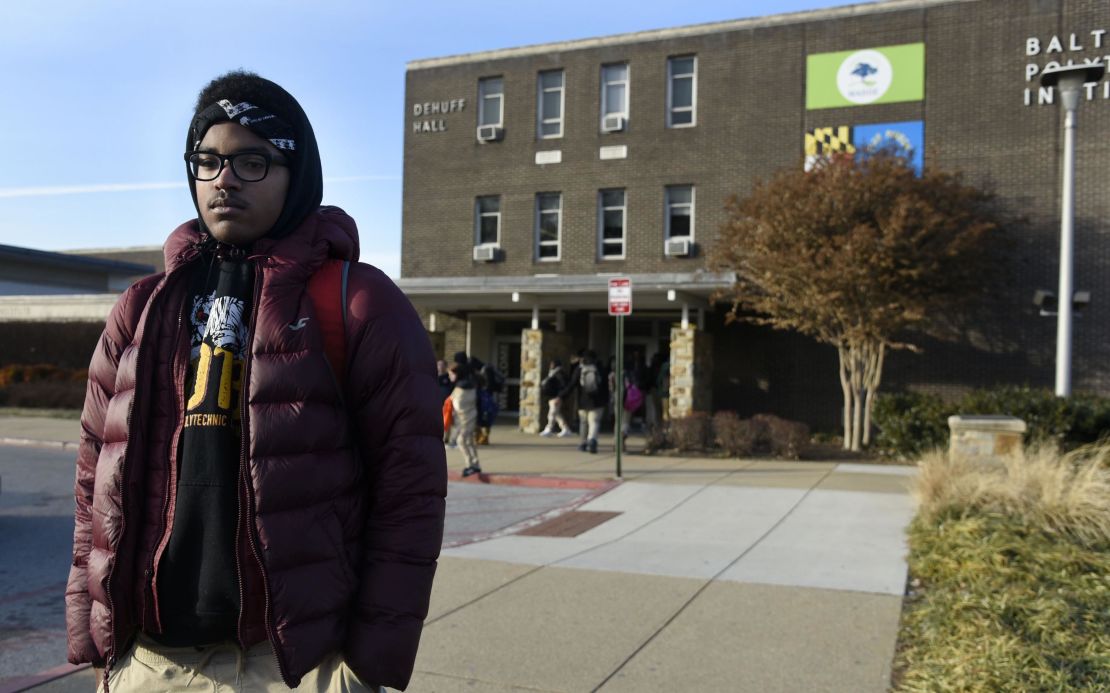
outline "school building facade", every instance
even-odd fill
[[[727,197],[746,195],[755,181],[830,151],[854,151],[892,142],[905,149],[916,165],[963,171],[967,181],[991,189],[1020,223],[1009,231],[1007,288],[991,302],[992,319],[953,342],[924,338],[924,354],[892,353],[884,371],[884,389],[923,388],[945,391],[1002,383],[1052,386],[1056,322],[1031,303],[1036,289],[1055,291],[1058,268],[1063,115],[1053,91],[1039,88],[1038,75],[1046,66],[1110,57],[1110,7],[1103,0],[887,0],[870,4],[420,60],[409,63],[406,74],[401,287],[421,311],[442,356],[463,349],[500,367],[511,383],[502,409],[519,412],[521,428],[535,431],[543,422],[538,386],[548,360],[592,347],[605,359],[615,351],[614,320],[606,314],[607,280],[617,275],[632,278],[633,313],[626,323],[626,354],[667,354],[672,363],[671,411],[734,409],[744,416],[765,411],[833,430],[839,423],[841,396],[835,350],[799,336],[724,320],[727,308],[712,299],[732,278],[709,270],[705,260],[724,222]],[[1074,330],[1074,388],[1110,394],[1110,243],[1110,146],[1110,79],[1088,87],[1080,109],[1076,169],[1076,287],[1092,296]]]

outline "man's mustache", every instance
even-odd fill
[[[207,206],[211,209],[218,207],[228,207],[244,209],[248,206],[245,201],[237,197],[225,194],[217,197],[210,202]]]

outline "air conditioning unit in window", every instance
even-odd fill
[[[473,248],[473,261],[492,262],[499,260],[499,247],[488,245],[481,245]]]
[[[672,238],[665,241],[665,255],[671,257],[685,257],[691,255],[691,242],[689,238]]]
[[[485,125],[477,127],[477,139],[481,142],[488,142],[501,140],[503,136],[503,128],[492,125]]]
[[[603,118],[602,128],[604,132],[616,132],[623,131],[626,126],[626,118],[622,115],[608,115]]]

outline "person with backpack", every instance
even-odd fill
[[[614,406],[621,406],[623,410],[621,422],[621,433],[625,441],[628,437],[632,418],[645,402],[644,393],[636,383],[636,377],[634,373],[624,373],[623,378],[623,386],[620,391],[620,395]]]
[[[187,132],[182,166],[197,215],[172,232],[164,245],[166,271],[139,280],[119,296],[91,357],[76,465],[73,552],[65,596],[68,661],[93,664],[104,691],[205,690],[378,690],[380,685],[403,690],[410,682],[445,526],[446,467],[434,354],[419,316],[400,289],[380,270],[359,262],[359,235],[354,220],[337,207],[321,206],[323,179],[319,150],[307,116],[292,94],[256,74],[238,71],[219,76],[201,90]],[[105,136],[128,136],[125,120],[119,119]]]
[[[557,359],[551,362],[548,374],[541,384],[541,394],[548,403],[548,418],[546,426],[539,434],[544,437],[550,437],[555,435],[554,427],[558,425],[560,430],[558,434],[559,437],[569,437],[572,433],[562,412],[562,402],[558,397],[567,384],[561,361]]]
[[[497,396],[504,388],[505,381],[504,377],[492,364],[484,363],[476,357],[470,356],[468,363],[470,371],[474,376],[478,399],[478,420],[475,438],[478,445],[490,445],[490,431],[496,420],[500,407]]]
[[[462,473],[463,478],[481,473],[476,442],[476,432],[480,416],[478,379],[465,359],[461,364],[456,358],[456,363],[451,367],[454,378],[454,388],[450,397],[453,413],[452,442],[456,443],[463,455],[466,465]]]
[[[579,450],[596,454],[598,446],[598,435],[609,394],[605,375],[597,359],[597,354],[592,350],[586,350],[579,364],[572,373],[567,384],[559,394],[558,404],[577,392],[580,436],[581,440]]]

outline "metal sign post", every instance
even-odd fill
[[[616,476],[619,480],[622,476],[622,459],[624,438],[623,433],[624,393],[623,381],[624,357],[624,317],[632,313],[632,289],[630,279],[626,277],[610,278],[608,285],[609,293],[608,314],[616,317],[616,363],[615,386],[617,392],[613,396],[615,415]]]

